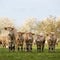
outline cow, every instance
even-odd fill
[[[54,32],[51,32],[49,36],[48,37],[48,41],[47,39],[48,45],[48,51],[51,52],[55,52],[55,46],[57,41],[57,37]]]
[[[45,37],[43,33],[39,33],[41,34],[37,35],[36,41],[37,51],[38,52],[43,52],[45,43]]]
[[[15,51],[15,37],[14,30],[15,29],[11,28],[8,35],[9,37],[9,51]]]
[[[31,53],[32,49],[33,40],[33,36],[34,34],[30,32],[28,33],[26,33],[25,38],[26,47],[26,51],[30,51]]]
[[[9,38],[8,35],[9,34],[8,31],[3,30],[1,34],[0,35],[0,41],[1,45],[5,48],[8,47]]]
[[[23,51],[23,47],[24,39],[23,34],[25,34],[21,32],[17,32],[17,36],[16,43],[18,50],[19,52],[19,50]]]

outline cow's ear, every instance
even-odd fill
[[[6,26],[4,29],[7,30]]]
[[[33,32],[32,35],[35,35]]]
[[[14,28],[12,28],[10,29],[14,30]]]
[[[18,38],[17,40],[19,40]]]
[[[22,32],[22,34],[25,34],[25,32]]]

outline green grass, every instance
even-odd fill
[[[34,47],[32,52],[19,52],[17,51],[13,52],[9,52],[8,49],[4,48],[0,48],[0,60],[60,60],[60,43],[57,47],[56,45],[56,52],[54,53],[49,53],[47,48],[45,48],[44,52],[40,53],[37,53],[36,48]]]

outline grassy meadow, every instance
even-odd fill
[[[33,46],[33,51],[31,52],[24,52],[18,51],[20,52],[17,51],[13,52],[9,52],[7,48],[0,48],[0,60],[60,60],[60,42],[57,47],[56,45],[56,52],[52,53],[47,51],[49,50],[47,48],[46,46],[44,52],[38,53],[35,46],[34,48]]]

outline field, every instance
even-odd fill
[[[34,47],[32,52],[22,52],[18,51],[20,52],[17,51],[13,52],[9,52],[8,49],[4,48],[0,48],[0,60],[60,60],[60,43],[57,47],[56,45],[56,52],[54,53],[49,52],[51,53],[49,53],[47,48],[46,46],[44,52],[40,53],[37,52],[35,47]]]

